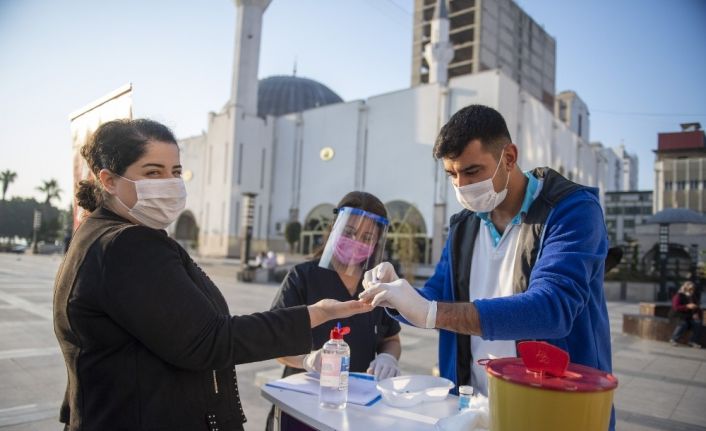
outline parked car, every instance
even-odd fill
[[[10,253],[20,254],[24,254],[25,252],[28,248],[26,245],[13,245],[9,250]]]

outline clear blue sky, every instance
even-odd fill
[[[236,9],[231,0],[177,1],[105,0],[0,0],[0,169],[16,170],[19,179],[9,188],[9,196],[40,196],[34,189],[42,179],[57,178],[65,191],[63,202],[67,205],[72,178],[68,114],[128,81],[133,83],[134,115],[159,120],[173,128],[179,138],[195,134],[206,128],[208,111],[218,111],[229,98]],[[659,131],[676,131],[680,122],[700,121],[706,127],[706,2],[702,0],[596,0],[592,1],[518,0],[518,4],[557,39],[557,91],[573,89],[586,101],[591,112],[591,138],[613,147],[622,143],[640,158],[640,189],[653,189],[653,152]],[[412,0],[274,0],[265,15],[259,75],[290,74],[296,58],[298,75],[320,80],[348,101],[409,87],[412,32]]]

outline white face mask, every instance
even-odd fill
[[[504,151],[503,149],[499,161],[495,171],[492,177],[486,180],[460,187],[454,186],[457,200],[462,206],[471,211],[478,212],[490,212],[503,202],[507,194],[507,188],[509,181],[509,173],[504,189],[499,192],[495,192],[492,180],[493,180],[499,169]]]
[[[127,210],[128,214],[140,223],[154,229],[164,229],[174,221],[185,207],[186,199],[186,191],[184,181],[180,178],[158,179],[143,179],[135,181],[122,177],[120,178],[134,183],[137,197],[137,201],[132,208],[127,207],[116,195],[116,200]]]

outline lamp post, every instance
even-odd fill
[[[254,278],[253,270],[248,266],[253,229],[255,200],[257,193],[245,192],[243,195],[243,210],[242,224],[244,235],[241,245],[241,268],[240,279],[244,281],[252,281]]]
[[[664,301],[668,299],[666,287],[668,248],[669,242],[669,224],[663,223],[659,223],[659,256],[660,278],[660,283],[657,300],[660,301]]]
[[[42,214],[40,210],[35,209],[33,216],[33,246],[32,250],[33,254],[38,254],[38,231],[41,226],[41,222]]]
[[[698,244],[690,244],[690,255],[691,259],[690,272],[690,279],[695,285],[697,298],[701,297],[702,286],[700,282],[698,271],[699,249]]]

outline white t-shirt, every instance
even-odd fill
[[[474,246],[470,275],[469,292],[470,301],[482,298],[492,298],[509,296],[513,294],[512,284],[520,226],[512,223],[508,224],[497,246],[495,246],[490,231],[482,220]],[[488,382],[485,367],[477,364],[478,360],[488,358],[515,357],[517,354],[514,340],[487,341],[477,336],[471,336],[471,350],[473,361],[471,369],[472,376],[471,380],[475,391],[488,396]]]

